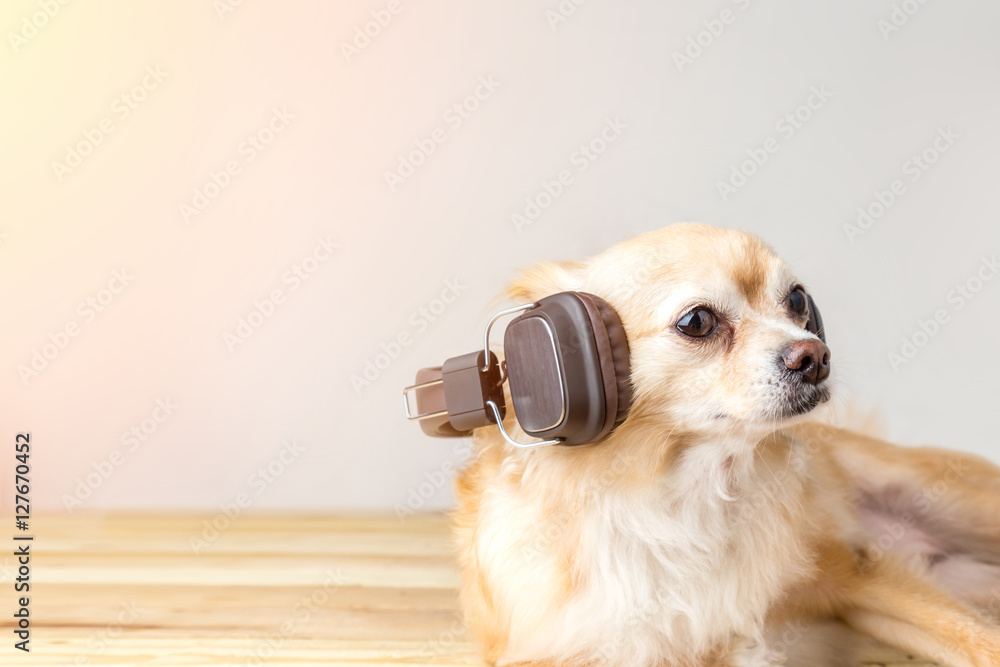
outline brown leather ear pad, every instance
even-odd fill
[[[603,437],[626,419],[630,407],[632,391],[630,372],[630,352],[624,328],[615,310],[603,299],[593,294],[582,292],[575,292],[586,307],[592,323],[603,377],[607,402],[607,409],[605,425],[599,437]]]

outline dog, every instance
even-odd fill
[[[741,667],[753,665],[853,665],[851,650],[869,637],[953,667],[1000,666],[1000,630],[994,614],[1000,610],[1000,468],[977,456],[939,449],[900,447],[828,424],[815,415],[830,398],[830,350],[807,326],[808,293],[786,264],[757,236],[737,230],[682,223],[627,240],[584,262],[547,262],[523,272],[509,287],[508,297],[526,303],[567,289],[587,292],[605,299],[619,314],[630,349],[632,396],[628,419],[594,444],[520,449],[505,443],[495,426],[475,430],[473,458],[456,478],[455,536],[461,571],[460,599],[467,623],[491,665],[531,667]],[[505,428],[526,439],[509,413]]]

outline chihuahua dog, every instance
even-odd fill
[[[468,624],[491,664],[530,667],[739,667],[753,665],[852,665],[851,647],[873,638],[953,667],[1000,666],[1000,629],[993,614],[1000,610],[1000,469],[980,457],[938,449],[898,447],[809,417],[830,395],[830,350],[806,325],[811,307],[804,286],[766,243],[744,231],[685,224],[634,237],[585,262],[547,263],[524,272],[509,288],[509,297],[526,303],[567,289],[589,292],[607,300],[620,316],[630,349],[632,401],[628,419],[596,444],[519,449],[505,443],[495,426],[476,430],[474,458],[458,477],[455,522],[462,577],[460,596]],[[527,439],[508,414],[507,430]]]

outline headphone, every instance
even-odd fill
[[[629,346],[625,331],[617,312],[602,298],[585,292],[569,291],[549,295],[535,302],[494,313],[486,327],[483,350],[448,359],[442,366],[420,369],[413,384],[402,391],[406,418],[419,421],[426,434],[441,437],[467,436],[476,428],[496,423],[506,441],[517,448],[550,445],[584,445],[600,440],[625,421],[629,413],[632,395]],[[508,380],[517,421],[526,434],[543,440],[524,444],[514,440],[502,425],[506,411],[503,384]],[[505,359],[501,364],[489,348],[490,330],[498,318],[518,312],[522,313],[507,325],[503,343]],[[807,294],[810,315],[805,328],[826,342],[823,321],[812,297]],[[411,412],[410,393],[416,395],[416,412]]]

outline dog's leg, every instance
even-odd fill
[[[1000,468],[977,456],[943,449],[902,447],[856,433],[819,424],[802,426],[810,441],[824,445],[823,450],[843,472],[854,497],[858,499],[857,514],[869,535],[855,546],[868,547],[868,556],[874,559],[895,556],[960,598],[995,618],[1000,620]]]
[[[734,648],[730,650],[724,662],[717,664],[727,667],[776,667],[786,664],[787,656],[783,653],[773,650],[762,640],[753,640],[746,638],[739,638],[736,642]]]
[[[1000,467],[977,455],[933,447],[903,447],[847,430],[817,423],[807,423],[795,428],[812,442],[821,445],[850,478],[851,483],[860,489],[870,491],[892,487],[916,487],[923,492],[916,500],[924,512],[947,511],[951,520],[959,521],[963,527],[987,535],[996,545],[1000,543]]]
[[[944,514],[946,519],[959,529],[980,535],[991,544],[1000,547],[1000,468],[982,457],[962,452],[930,447],[904,447],[859,434],[818,424],[804,425],[814,440],[823,441],[829,454],[843,469],[858,488],[869,491],[894,487],[907,489],[915,488],[918,493],[912,499],[920,512],[931,515]]]
[[[885,642],[917,653],[951,667],[996,667],[1000,662],[1000,629],[983,621],[974,609],[954,597],[930,581],[914,573],[893,559],[885,559],[862,571],[848,565],[849,548],[835,555],[837,562],[825,571],[833,583],[834,589],[827,594],[834,609],[851,627]]]

